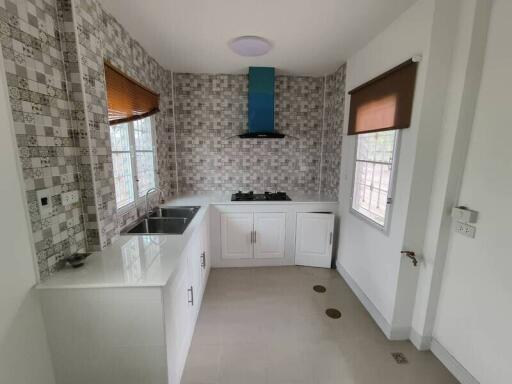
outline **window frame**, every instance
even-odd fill
[[[352,215],[387,235],[389,231],[391,220],[394,203],[396,188],[397,174],[401,141],[402,130],[397,128],[396,132],[393,151],[393,160],[391,164],[390,180],[388,190],[387,201],[391,200],[387,205],[386,212],[383,225],[382,225],[360,212],[353,208],[357,165],[357,156],[359,135],[355,135],[356,137],[353,156],[352,185],[351,190],[349,211]],[[377,134],[382,132],[370,132],[366,134]]]
[[[154,172],[154,181],[155,187],[158,187],[159,183],[157,164],[156,145],[155,125],[153,116],[149,116],[143,119],[150,119],[151,129],[151,135],[153,150],[151,151],[147,150],[139,151],[136,150],[135,141],[135,136],[134,121],[124,122],[112,125],[128,124],[128,131],[130,151],[110,151],[112,152],[129,153],[131,162],[132,174],[132,183],[134,195],[134,200],[120,207],[117,204],[117,199],[114,194],[116,201],[116,208],[118,213],[121,214],[128,212],[136,207],[144,200],[145,196],[139,196],[139,181],[137,176],[138,172],[137,163],[137,152],[152,152]]]

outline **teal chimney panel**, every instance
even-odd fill
[[[249,74],[248,107],[248,116],[249,134],[262,133],[274,133],[274,111],[275,95],[274,91],[275,83],[275,68],[269,67],[249,67]]]

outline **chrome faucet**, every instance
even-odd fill
[[[156,191],[158,191],[160,194],[160,203],[162,204],[165,202],[164,197],[164,191],[157,187],[152,188],[148,189],[145,195],[145,214],[146,218],[149,218],[148,200],[148,196],[151,192]]]

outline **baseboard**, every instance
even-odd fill
[[[478,380],[473,377],[440,343],[436,340],[432,339],[430,348],[432,352],[455,377],[462,384],[480,384]]]
[[[388,339],[393,340],[408,340],[410,333],[410,327],[398,327],[392,328],[388,322],[355,281],[343,267],[337,261],[336,266],[337,271],[352,290],[356,296],[369,313],[376,323],[381,329]]]
[[[411,328],[409,337],[411,341],[416,348],[421,351],[425,351],[430,350],[431,345],[432,341],[432,337],[428,336],[424,336],[420,334],[415,330]]]

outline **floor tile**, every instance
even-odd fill
[[[389,341],[335,270],[301,267],[271,267],[267,268],[243,268],[215,269],[211,272],[181,384],[376,384],[456,384],[456,380],[430,352],[419,352],[409,341]],[[397,364],[391,355],[392,351],[406,354],[409,364]],[[342,318],[334,320],[325,316],[325,310],[331,307],[340,310]],[[324,285],[328,290],[324,293],[314,292],[312,288],[315,284]]]

